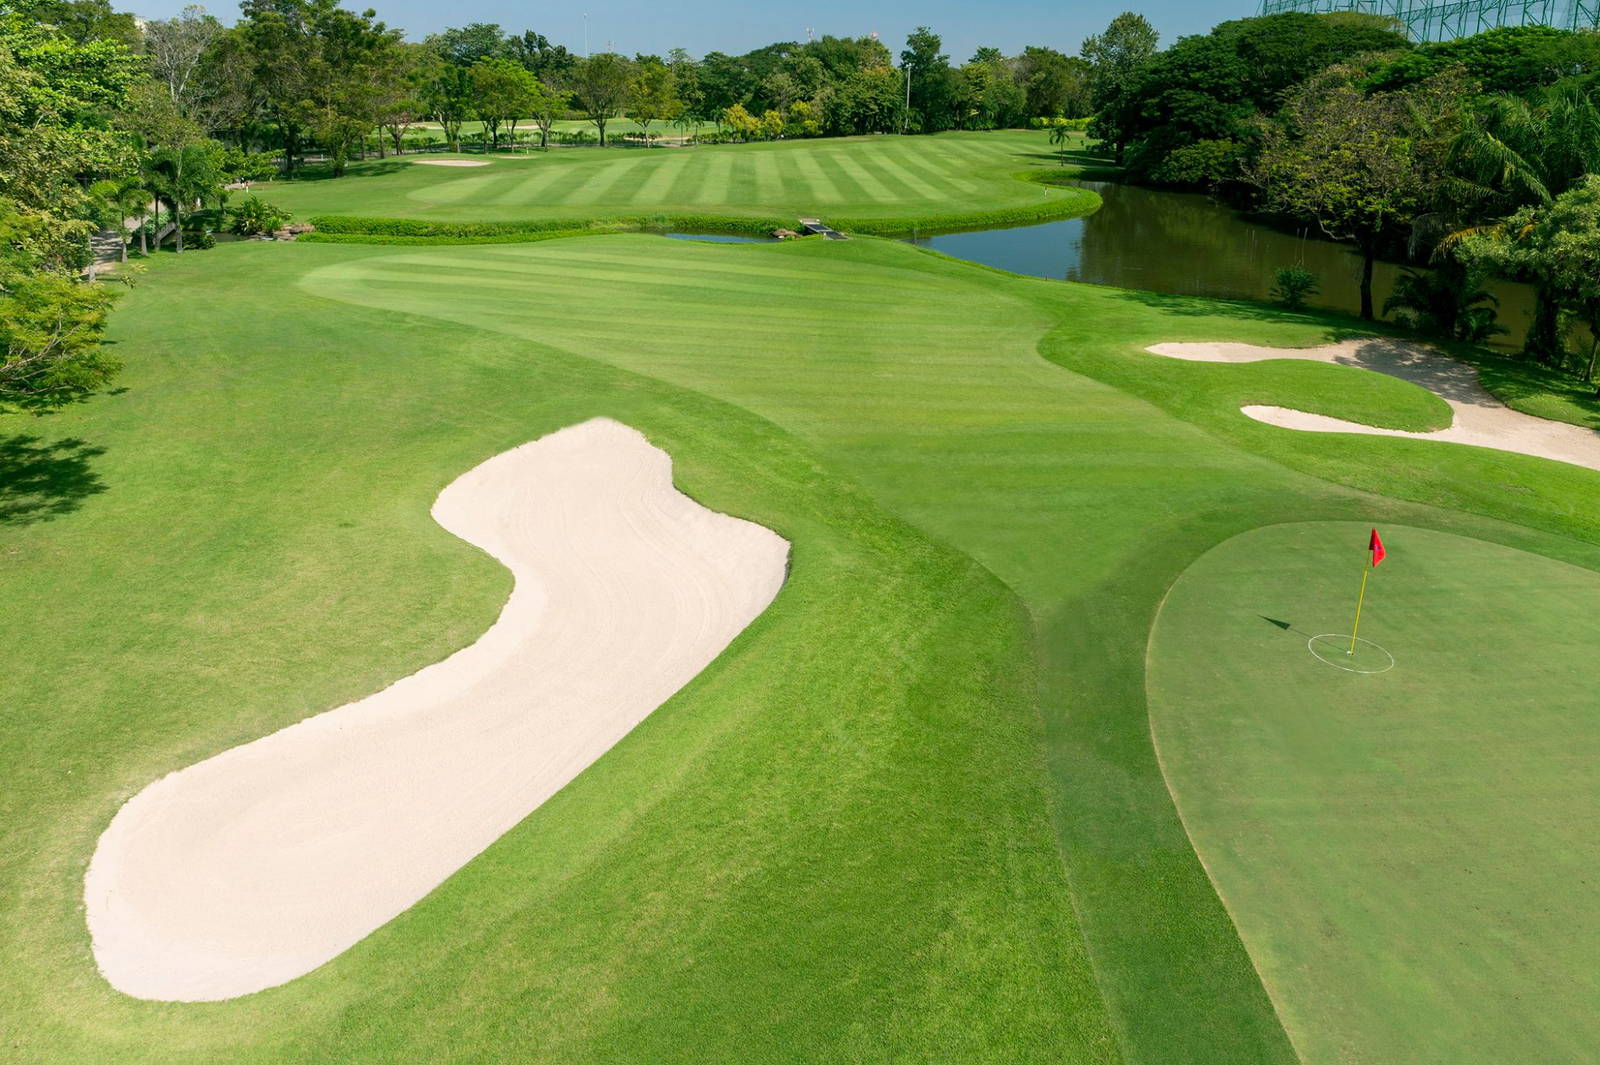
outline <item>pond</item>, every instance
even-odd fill
[[[1358,313],[1361,260],[1346,247],[1308,233],[1288,233],[1250,220],[1205,196],[1098,182],[1081,183],[1100,194],[1104,206],[1088,216],[1033,226],[953,233],[917,238],[914,242],[949,255],[1032,276],[1185,295],[1266,300],[1277,268],[1299,264],[1320,275],[1320,293],[1309,301],[1314,306]],[[1517,348],[1532,318],[1533,292],[1525,285],[1504,283],[1491,286],[1499,301],[1499,322],[1510,331],[1494,339],[1494,347]],[[1380,310],[1402,268],[1380,261],[1374,272],[1374,301]]]

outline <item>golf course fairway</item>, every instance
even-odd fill
[[[622,151],[570,148],[516,155],[448,157],[488,165],[469,169],[416,165],[422,156],[403,156],[357,164],[346,179],[281,181],[259,185],[256,193],[303,218],[329,214],[419,220],[489,222],[663,217],[760,219],[793,227],[800,216],[819,215],[840,228],[910,232],[913,225],[983,224],[988,216],[1015,211],[1015,224],[1083,213],[1099,202],[1092,193],[1076,188],[1053,188],[1017,175],[1060,172],[1042,137],[1021,130],[917,137],[876,136],[819,140],[791,140],[696,148],[642,148]]]
[[[1599,935],[1590,915],[1600,862],[1591,839],[1600,813],[1600,729],[1591,677],[1600,581],[1594,572],[1494,544],[1414,527],[1384,527],[1388,558],[1371,574],[1360,633],[1393,654],[1394,668],[1373,676],[1343,671],[1311,656],[1306,641],[1321,633],[1349,633],[1367,528],[1347,522],[1277,525],[1239,535],[1205,554],[1176,582],[1157,619],[1149,650],[1149,706],[1158,753],[1190,835],[1235,920],[1303,1062],[1387,1061],[1473,1063],[1579,1061],[1600,1042]]]
[[[883,239],[715,245],[629,233],[480,247],[248,242],[156,258],[111,318],[121,388],[48,417],[0,420],[0,569],[0,601],[17,621],[0,644],[0,780],[0,1058],[33,1065],[252,1065],[486,1061],[1295,1065],[1308,1020],[1287,1011],[1248,919],[1206,874],[1152,744],[1146,654],[1162,599],[1217,544],[1283,522],[1338,522],[1304,562],[1338,588],[1329,629],[1341,628],[1368,525],[1396,530],[1364,623],[1401,664],[1378,683],[1413,685],[1418,718],[1487,727],[1409,669],[1471,670],[1494,651],[1464,612],[1414,637],[1397,610],[1402,570],[1469,597],[1468,572],[1588,574],[1600,570],[1600,472],[1521,455],[1413,439],[1295,432],[1251,421],[1238,408],[1254,402],[1419,432],[1440,426],[1450,410],[1418,385],[1350,367],[1292,362],[1207,366],[1148,354],[1163,341],[1315,346],[1350,334],[1349,318],[1019,278]],[[783,591],[714,661],[579,775],[416,904],[314,971],[254,995],[204,1005],[142,1001],[117,992],[96,969],[81,900],[93,847],[121,806],[153,780],[387,687],[483,637],[511,592],[506,568],[429,519],[429,503],[462,472],[523,443],[599,416],[629,425],[672,458],[674,485],[702,507],[764,526],[793,546]],[[1550,1032],[1592,1035],[1592,969],[1578,934],[1543,960],[1567,991],[1535,1004]],[[1562,648],[1600,641],[1600,612],[1576,608],[1528,630]],[[1425,968],[1375,981],[1369,1010],[1399,1012]],[[1457,768],[1415,743],[1394,745],[1398,778]],[[1172,676],[1226,664],[1214,641],[1179,652]],[[1414,1032],[1374,1027],[1377,1060],[1405,1061]],[[1544,928],[1505,921],[1506,951],[1543,946]],[[313,184],[356,198],[402,172]],[[1483,864],[1484,892],[1505,893],[1529,872]],[[1507,759],[1531,775],[1555,723]],[[1468,967],[1491,947],[1460,936],[1437,936]],[[1302,640],[1289,651],[1318,667],[1330,700],[1351,678],[1308,658]],[[487,169],[411,168],[443,183],[491,175]],[[1538,672],[1553,688],[1582,697],[1584,676]],[[1259,611],[1252,639],[1295,642]],[[1569,721],[1560,757],[1585,751],[1581,722]],[[1595,811],[1580,795],[1561,815],[1582,826]],[[668,150],[595,154],[624,164]],[[1559,788],[1529,808],[1557,817]],[[1471,823],[1473,793],[1449,816]]]

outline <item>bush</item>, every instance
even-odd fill
[[[1248,154],[1248,147],[1236,141],[1221,139],[1199,140],[1171,151],[1151,172],[1151,178],[1160,184],[1198,188],[1214,191],[1223,185],[1238,179]]]
[[[1306,305],[1307,298],[1320,292],[1319,275],[1302,266],[1280,267],[1275,273],[1275,281],[1270,291],[1271,297],[1288,309],[1295,310],[1303,309]]]
[[[1049,129],[1062,128],[1075,132],[1087,132],[1091,118],[1037,117],[1030,120],[1030,127],[1034,129]]]
[[[231,233],[246,236],[271,233],[283,227],[290,220],[290,214],[257,197],[251,196],[240,202],[232,211],[233,218],[229,228]]]
[[[210,231],[200,230],[184,230],[183,235],[183,242],[185,250],[209,250],[215,247],[215,239]]]

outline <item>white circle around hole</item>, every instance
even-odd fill
[[[1309,652],[1320,661],[1344,671],[1361,674],[1381,674],[1394,668],[1395,660],[1390,652],[1379,645],[1367,639],[1356,637],[1354,642],[1365,646],[1378,655],[1367,654],[1361,666],[1357,666],[1346,649],[1350,645],[1352,638],[1349,634],[1330,634],[1313,635],[1307,642]],[[1326,654],[1318,648],[1318,641],[1338,641],[1334,646],[1327,647]]]

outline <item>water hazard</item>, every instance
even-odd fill
[[[1023,274],[1052,279],[1194,296],[1268,300],[1276,269],[1300,264],[1320,275],[1320,293],[1309,300],[1313,306],[1358,313],[1361,260],[1346,247],[1314,236],[1314,231],[1288,233],[1254,222],[1205,196],[1106,183],[1083,182],[1103,198],[1103,207],[1088,216],[1032,226],[943,234],[915,239],[916,243],[953,256]],[[1499,301],[1499,321],[1510,331],[1496,338],[1493,347],[1517,348],[1532,317],[1533,294],[1527,286],[1501,283],[1491,287]],[[1402,267],[1380,261],[1374,272],[1374,300],[1380,310]]]

